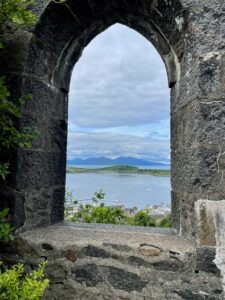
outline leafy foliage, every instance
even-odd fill
[[[13,230],[12,225],[11,227],[9,216],[8,218],[9,210],[8,208],[3,209],[5,210],[0,211],[0,240],[3,240],[4,242],[8,242],[12,240],[13,240],[13,236],[11,234]]]
[[[95,192],[94,196],[92,197],[92,201],[97,204],[99,202],[103,202],[105,197],[105,194],[102,189],[99,191]]]
[[[118,207],[105,206],[104,201],[105,193],[101,190],[94,194],[92,201],[93,204],[88,204],[82,205],[82,203],[79,207],[79,210],[75,213],[71,215],[69,215],[67,210],[67,215],[65,215],[67,221],[74,222],[83,221],[81,222],[89,223],[93,223],[116,224],[121,224],[125,218],[125,216],[124,212],[122,208]],[[68,194],[69,196],[69,200],[72,194],[71,192],[67,193],[67,201],[68,199]]]
[[[99,206],[95,207],[91,205],[86,205],[82,207],[80,211],[75,214],[75,219],[79,220],[80,219],[84,221],[86,223],[94,223],[115,224],[121,224],[123,221],[125,217],[123,209],[118,207],[109,207],[111,206],[106,207],[102,202]]]
[[[9,269],[3,270],[2,271],[0,267],[0,300],[5,300],[40,300],[45,290],[49,284],[49,280],[44,278],[44,273],[46,262],[40,263],[37,270],[33,270],[30,274],[25,274],[24,269],[24,265],[20,264],[15,265]],[[3,240],[3,242],[8,242],[14,239],[11,233],[13,229],[10,224],[8,215],[10,209],[6,208],[0,212],[0,240]],[[1,268],[2,263],[1,261],[0,266]]]
[[[24,274],[24,266],[21,264],[16,265],[9,269],[5,271],[0,271],[0,299],[3,300],[28,300],[26,299],[33,300],[37,300],[41,298],[45,290],[49,284],[49,280],[44,278],[44,273],[46,262],[39,264],[38,269],[33,271],[29,274]]]
[[[18,121],[21,116],[21,107],[25,102],[27,100],[31,98],[31,95],[24,96],[19,99],[10,99],[10,93],[5,83],[5,76],[0,76],[0,155],[0,176],[4,181],[9,172],[9,159],[8,154],[12,148],[24,148],[31,147],[31,142],[37,135],[37,130],[33,128],[25,127],[20,130],[17,129],[17,125]],[[0,36],[4,37],[11,34],[23,26],[30,26],[34,24],[36,20],[36,16],[29,10],[36,2],[32,0],[0,0]],[[3,43],[0,43],[0,48],[4,47]]]
[[[133,225],[136,226],[149,226],[153,227],[157,226],[162,227],[171,227],[171,217],[172,216],[168,215],[159,222],[152,216],[150,211],[146,209],[138,211],[134,216],[128,216],[125,211],[122,207],[106,206],[104,202],[105,193],[101,190],[94,194],[92,200],[92,204],[80,204],[75,213],[70,214],[70,210],[66,205],[65,212],[65,219],[70,222],[100,223],[109,224]],[[70,202],[76,205],[78,201],[73,199],[73,196],[71,192],[66,192],[66,203]]]
[[[9,171],[9,163],[4,163],[0,164],[0,178],[1,176],[4,181],[6,177],[10,172]]]
[[[0,3],[0,24],[2,25],[9,22],[15,24],[13,25],[21,26],[25,25],[28,26],[33,25],[36,20],[36,16],[30,11],[28,9],[35,4],[35,1],[31,0],[1,0]]]
[[[154,218],[148,214],[150,213],[149,212],[145,210],[140,210],[142,211],[137,212],[134,217],[134,224],[140,226],[149,226],[154,227],[156,226],[156,222]]]
[[[168,228],[172,227],[172,225],[171,214],[169,214],[163,218],[159,223],[158,226],[160,227],[164,227]]]
[[[4,181],[9,172],[9,158],[8,153],[13,149],[18,147],[23,148],[31,147],[31,142],[38,134],[36,129],[27,127],[22,128],[22,130],[18,130],[17,125],[22,113],[20,109],[27,99],[31,98],[30,94],[19,99],[10,99],[10,93],[5,83],[5,76],[1,75],[0,78],[0,176]],[[39,265],[38,269],[28,274],[24,275],[24,266],[21,264],[16,265],[11,268],[4,271],[0,270],[0,299],[3,300],[28,300],[37,300],[41,298],[49,282],[47,279],[44,279],[44,271],[46,263],[44,263]],[[5,37],[8,35],[13,33],[22,26],[32,26],[36,20],[36,16],[28,9],[35,3],[33,0],[0,0],[0,37]],[[0,239],[7,243],[13,239],[11,233],[13,229],[11,226],[9,216],[8,218],[9,210],[10,209],[6,208],[0,212]],[[0,48],[4,48],[4,44],[0,42]]]
[[[20,108],[25,102],[31,98],[31,95],[24,96],[13,102],[10,99],[10,93],[7,88],[5,84],[5,78],[0,76],[0,147],[1,157],[5,158],[10,149],[19,147],[22,148],[28,148],[32,146],[31,141],[38,135],[38,131],[36,128],[26,127],[22,128],[22,130],[17,129],[15,122],[18,121],[21,116],[21,112]],[[8,169],[9,167],[9,163],[4,161],[0,161],[0,176],[4,179],[9,173]]]

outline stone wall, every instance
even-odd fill
[[[30,266],[38,260],[48,258],[49,264],[49,275],[53,277],[51,289],[46,295],[46,299],[60,295],[76,295],[77,299],[99,298],[106,299],[185,299],[220,299],[222,291],[220,272],[224,275],[224,256],[223,233],[225,229],[223,204],[225,197],[224,173],[225,169],[225,117],[225,67],[224,62],[225,36],[225,2],[221,0],[157,0],[113,0],[67,0],[65,5],[46,0],[38,0],[35,12],[38,17],[37,24],[32,28],[20,30],[9,36],[0,37],[6,46],[1,50],[0,65],[1,74],[6,76],[12,97],[19,97],[29,92],[34,97],[22,107],[23,116],[19,125],[33,125],[38,128],[41,134],[35,141],[32,148],[11,153],[11,172],[6,183],[0,182],[0,208],[9,207],[13,215],[14,227],[27,230],[42,226],[41,230],[22,234],[16,254],[1,248],[1,256],[6,262],[23,260]],[[181,236],[195,243],[195,248],[188,243],[178,251],[173,248],[173,243],[184,243],[177,236],[162,238],[171,245],[155,243],[155,238],[136,235],[135,245],[124,242],[112,241],[114,234],[112,228],[109,234],[110,238],[100,239],[97,245],[94,236],[87,241],[88,231],[75,231],[74,236],[79,237],[77,242],[68,234],[70,227],[45,227],[63,220],[64,208],[67,131],[67,114],[69,85],[71,73],[83,50],[93,38],[115,23],[121,23],[139,32],[156,47],[166,66],[171,94],[172,219],[174,227]],[[139,253],[148,238],[150,239],[145,252]],[[155,255],[145,255],[150,249]]]
[[[193,1],[189,0],[159,1],[145,0],[109,1],[67,0],[66,4],[58,4],[52,1],[39,0],[35,9],[39,21],[32,29],[24,29],[4,38],[5,48],[1,51],[0,68],[7,77],[12,96],[17,97],[30,92],[34,98],[24,105],[21,125],[33,125],[39,129],[41,135],[34,143],[32,149],[20,150],[12,154],[11,173],[6,186],[1,183],[0,192],[1,201],[0,208],[9,206],[14,215],[14,223],[16,227],[30,228],[47,225],[63,220],[67,131],[67,115],[69,83],[72,70],[83,50],[94,37],[115,23],[121,23],[139,32],[156,47],[166,66],[168,77],[168,83],[171,88],[171,121],[172,175],[172,211],[174,227],[189,238],[193,238],[195,233],[194,224],[194,203],[205,193],[210,194],[212,199],[220,199],[224,195],[223,184],[217,190],[218,180],[222,177],[218,174],[216,161],[221,147],[222,152],[221,138],[224,130],[222,117],[223,113],[223,35],[223,15],[224,3],[220,1]],[[216,35],[220,41],[215,43]],[[223,166],[220,160],[221,170]]]
[[[218,300],[223,298],[222,294],[223,290],[220,272],[213,260],[215,256],[199,248],[197,252],[194,246],[183,239],[176,236],[169,230],[101,225],[77,225],[61,224],[21,234],[17,241],[17,245],[14,249],[17,256],[5,249],[6,254],[2,253],[1,257],[5,262],[12,263],[19,261],[25,263],[27,271],[34,267],[37,263],[43,260],[48,260],[46,273],[50,280],[51,284],[43,299],[48,300],[82,300],[94,299],[99,300],[123,300],[127,299],[144,300],[160,300],[164,299],[173,300],[191,300],[195,299],[202,300]]]

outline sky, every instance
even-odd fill
[[[70,84],[69,103],[68,152],[68,159],[106,156],[110,158],[121,156],[129,156],[159,162],[169,162],[170,156],[170,106],[168,82],[165,66],[158,53],[149,41],[135,31],[123,25],[116,24],[94,38],[84,50],[80,59],[74,68]]]

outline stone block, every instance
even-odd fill
[[[111,254],[103,249],[92,245],[88,245],[88,246],[83,248],[79,254],[79,257],[86,257],[86,256],[102,258],[107,258],[111,257]]]
[[[87,287],[96,287],[97,284],[103,282],[103,278],[101,274],[98,269],[97,265],[93,264],[95,263],[90,263],[90,264],[74,266],[71,270],[73,279],[78,282],[82,284],[83,283],[85,283]]]
[[[161,254],[162,250],[160,248],[151,246],[152,245],[144,245],[140,247],[139,252],[141,255],[146,256],[159,256]]]
[[[34,35],[32,38],[27,50],[27,54],[29,58],[29,59],[26,60],[26,64],[24,70],[25,74],[32,76],[34,76],[37,78],[41,78],[45,80],[48,84],[51,84],[51,80],[52,74],[54,71],[54,69],[57,64],[58,59],[57,54],[56,56],[54,52],[51,53],[41,40],[37,38],[35,33],[34,31]]]
[[[220,277],[221,276],[220,271],[216,265],[215,262],[216,252],[216,248],[214,247],[207,247],[201,246],[203,247],[197,247],[197,251],[196,270],[216,274]]]
[[[195,223],[195,211],[194,206],[195,202],[199,199],[199,194],[185,192],[183,191],[173,190],[172,193],[172,215],[176,217],[173,221],[173,225],[177,229],[178,233],[184,237],[185,237],[192,240],[195,238],[195,230],[196,232]],[[175,211],[174,209],[175,206]]]
[[[194,100],[198,100],[200,101],[204,99],[205,102],[217,101],[218,100],[225,101],[224,94],[225,91],[223,83],[225,79],[225,69],[224,56],[223,52],[219,51],[211,51],[203,53],[199,53],[197,57],[191,59],[191,63],[188,69],[186,64],[184,65],[185,69],[179,82],[179,92],[176,98],[172,103],[172,111],[176,111],[190,102]]]
[[[30,191],[25,191],[25,199],[26,199],[24,207],[26,214],[26,218],[24,226],[27,230],[28,229],[40,226],[45,226],[50,224],[51,222],[51,207],[53,200],[52,188],[48,187],[47,188],[28,190]]]
[[[48,152],[52,151],[53,152],[65,152],[67,143],[67,122],[65,119],[63,120],[48,115],[42,114],[43,115],[38,117],[33,114],[34,113],[30,114],[24,113],[20,123],[21,127],[22,128],[26,127],[29,123],[29,127],[37,130],[38,134],[39,135],[32,140],[32,150],[40,150]]]
[[[123,269],[117,268],[118,267],[108,266],[110,267],[105,267],[107,268],[109,273],[108,278],[108,280],[112,287],[117,290],[122,290],[130,292],[132,291],[136,291],[141,292],[143,288],[147,285],[147,282],[143,280],[135,273],[129,272]]]
[[[225,138],[224,134],[225,130],[225,101],[216,101],[206,102],[203,100],[193,100],[176,112],[173,112],[171,118],[171,141],[172,149],[176,150],[180,148],[185,148],[196,147],[200,145],[214,145],[223,146],[225,143]]]
[[[180,190],[191,193],[199,193],[199,198],[206,197],[211,197],[211,199],[223,199],[225,196],[225,187],[223,183],[223,164],[220,165],[220,150],[217,145],[202,145],[204,146],[193,148],[185,149],[181,149],[172,152],[172,170],[171,185],[174,190]]]
[[[66,254],[66,258],[70,261],[74,263],[78,258],[76,252],[72,250],[68,249],[70,250],[67,250]]]
[[[147,268],[151,268],[152,264],[151,266],[152,263],[149,261],[143,259],[143,258],[136,256],[130,256],[128,259],[128,264],[137,268],[143,267]]]
[[[21,189],[31,189],[33,188],[38,189],[43,187],[56,186],[60,185],[64,186],[65,184],[66,152],[59,153],[49,152],[30,150],[19,150],[18,168],[17,177],[17,187]]]
[[[59,258],[57,259],[48,259],[48,260],[45,272],[46,274],[46,278],[47,276],[51,283],[51,284],[60,283],[67,279],[68,274],[70,270],[69,265],[69,263],[66,258]]]
[[[61,221],[64,219],[64,211],[65,193],[65,186],[59,186],[53,188],[53,196],[51,206],[51,223],[53,223]]]
[[[10,216],[12,219],[13,225],[17,228],[23,226],[26,217],[24,208],[25,198],[23,194],[11,188],[5,188],[0,190],[0,211],[7,207],[8,207],[10,212]]]
[[[22,95],[31,94],[32,99],[28,100],[23,107],[23,112],[29,112],[30,114],[39,118],[44,117],[48,118],[48,116],[58,118],[63,120],[67,119],[68,111],[67,113],[68,107],[68,99],[67,92],[63,90],[63,91],[51,84],[44,78],[35,78],[27,76],[22,76],[23,84],[21,90]],[[12,76],[11,82],[14,82],[15,80],[19,80],[19,78],[15,76]]]
[[[203,246],[215,246],[225,248],[225,218],[224,219],[225,213],[225,200],[218,201],[206,200],[198,200],[195,204],[196,227],[197,239],[196,241],[198,245]]]
[[[11,73],[22,73],[24,70],[26,62],[27,49],[29,46],[30,41],[32,38],[33,34],[30,32],[23,30],[18,30],[11,34],[1,35],[1,42],[5,45],[3,46],[5,47],[1,48],[1,53],[0,64],[1,74],[4,75]]]
[[[24,200],[25,198],[24,208],[26,217],[26,221],[24,225],[26,229],[35,227],[40,226],[45,226],[51,223],[59,222],[63,220],[64,216],[64,209],[65,187],[63,186],[53,187],[49,186],[44,188],[36,189],[35,188],[24,191]],[[16,215],[18,213],[16,210]]]

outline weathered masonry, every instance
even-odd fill
[[[35,11],[38,17],[36,25],[31,29],[17,31],[11,36],[3,37],[6,47],[1,51],[0,66],[1,73],[7,76],[9,87],[14,98],[31,92],[33,98],[24,105],[21,125],[33,125],[39,129],[41,136],[35,140],[32,149],[20,150],[12,154],[11,174],[6,185],[0,187],[0,208],[9,207],[13,213],[15,226],[26,231],[39,227],[43,228],[21,234],[20,246],[16,251],[21,255],[28,255],[22,245],[26,244],[26,249],[32,249],[34,257],[48,257],[49,261],[57,260],[59,267],[54,264],[56,277],[62,263],[65,269],[62,277],[53,280],[52,296],[59,287],[71,295],[64,299],[221,299],[222,289],[221,279],[225,272],[225,112],[225,0],[68,0],[63,4],[58,4],[57,1],[37,0]],[[159,242],[155,243],[153,237],[148,236],[157,250],[142,252],[143,242],[133,248],[125,247],[126,239],[122,237],[118,245],[114,242],[110,244],[110,251],[106,251],[110,231],[99,244],[94,246],[95,241],[89,231],[96,229],[87,228],[83,229],[84,240],[80,239],[65,243],[65,247],[59,246],[65,233],[71,230],[71,226],[52,225],[63,220],[64,206],[67,129],[67,105],[69,86],[71,73],[83,50],[94,37],[115,23],[124,24],[140,33],[156,47],[166,66],[171,94],[171,145],[172,167],[172,209],[173,225],[180,237],[170,236],[180,245],[177,253],[168,246],[166,251]],[[180,277],[180,287],[176,286],[177,281],[176,272],[190,272],[186,268],[191,258],[191,272],[189,283],[186,276]],[[167,283],[158,296],[154,290],[157,280]],[[141,256],[150,253],[161,259],[146,260]],[[181,247],[184,238],[187,243],[194,243],[195,248]],[[88,278],[95,268],[102,269],[94,277]],[[140,273],[146,268],[151,271],[146,276]],[[74,235],[79,236],[80,229],[74,229]],[[58,236],[50,233],[55,230],[62,233]],[[48,244],[45,239],[44,232],[49,237]],[[122,251],[123,255],[115,254],[116,250]],[[162,270],[164,278],[157,277]],[[172,267],[175,260],[180,266]],[[134,258],[128,258],[130,250]],[[98,268],[94,262],[98,258]],[[37,240],[37,234],[43,238]],[[126,285],[119,285],[120,280]],[[136,288],[130,290],[130,285]],[[77,296],[72,296],[77,290]],[[124,288],[125,294],[120,293]],[[82,259],[86,260],[86,266]]]

